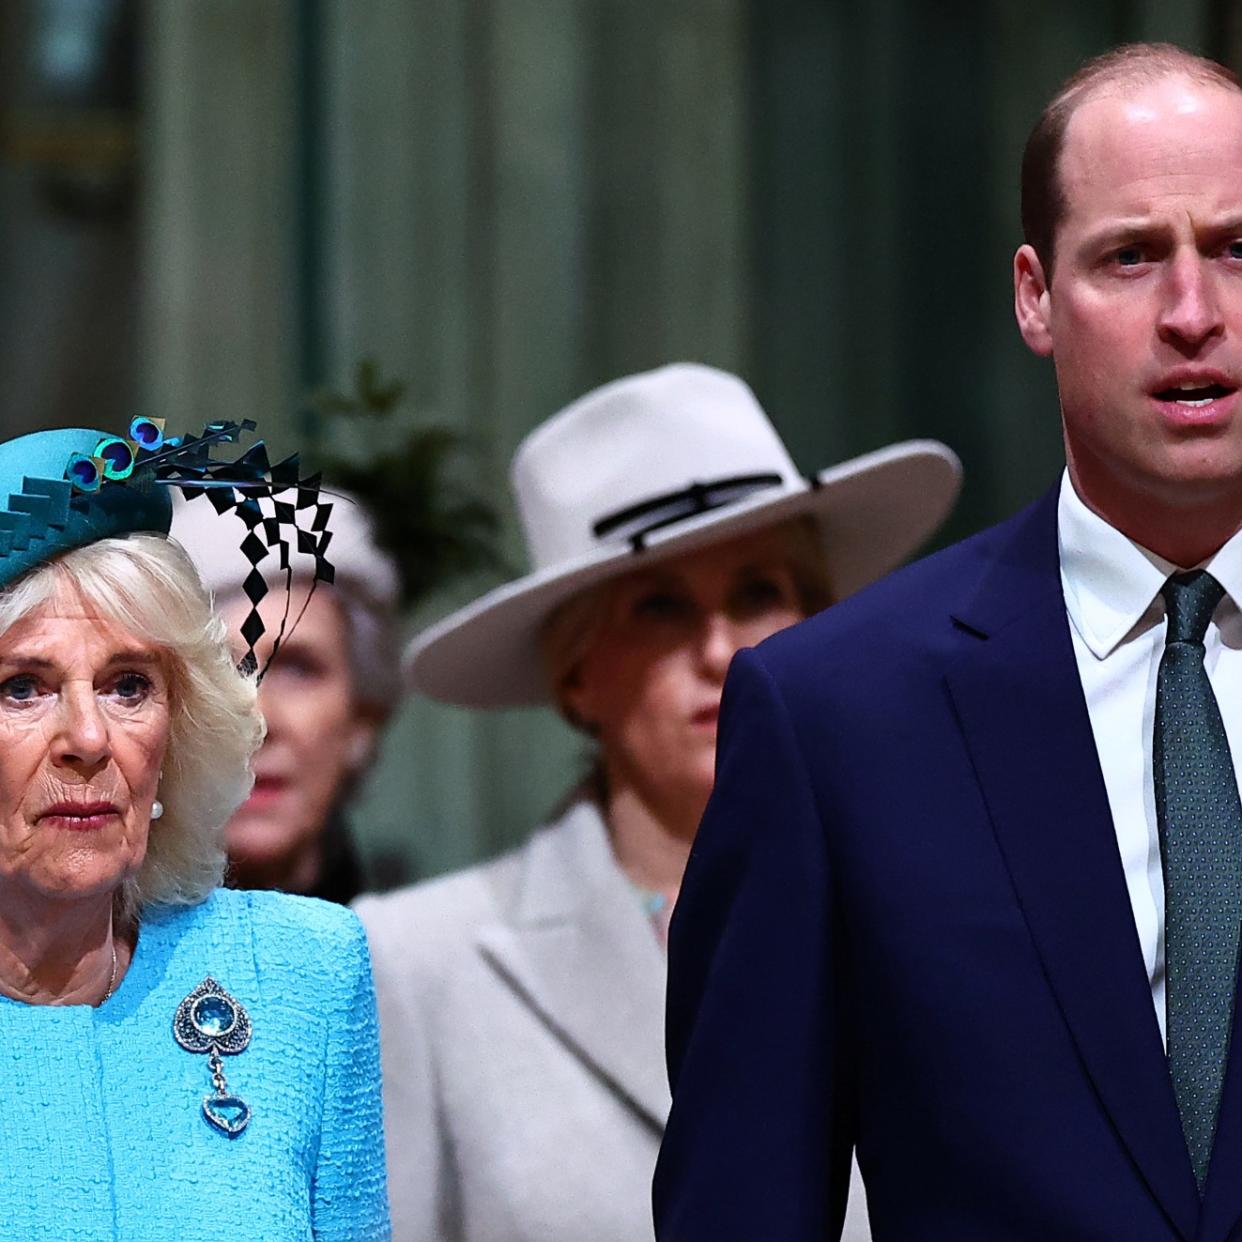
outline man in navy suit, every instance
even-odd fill
[[[654,1189],[660,1242],[805,1242],[838,1236],[856,1146],[876,1242],[1219,1242],[1242,1238],[1242,1040],[1229,1052],[1242,908],[1242,813],[1234,759],[1242,750],[1242,89],[1226,70],[1164,44],[1122,48],[1084,67],[1046,109],[1023,161],[1023,245],[1014,257],[1015,311],[1025,342],[1056,365],[1068,471],[1045,497],[1001,525],[918,563],[735,660],[724,693],[715,791],[693,851],[671,931],[668,1035],[674,1102]]]

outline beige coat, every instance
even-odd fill
[[[489,864],[355,905],[370,938],[380,1010],[386,1132],[395,1242],[651,1242],[650,1182],[669,1103],[663,1056],[664,954],[634,891],[615,862],[596,805],[580,800],[521,849]],[[869,1238],[858,1190],[844,1236],[850,1242]]]

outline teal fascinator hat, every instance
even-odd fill
[[[134,418],[125,437],[80,427],[36,432],[0,444],[0,590],[31,570],[69,551],[107,538],[142,532],[168,536],[172,520],[171,487],[179,488],[189,500],[203,495],[222,518],[232,511],[241,521],[239,545],[253,568],[242,585],[253,607],[241,630],[249,648],[240,665],[251,672],[256,668],[254,649],[265,628],[256,607],[269,589],[259,564],[273,554],[291,582],[291,548],[314,558],[314,581],[333,581],[333,568],[327,557],[331,504],[321,496],[319,475],[301,479],[296,454],[273,465],[261,440],[233,460],[215,460],[213,451],[256,427],[252,421],[210,423],[201,434],[165,438],[163,419]],[[287,609],[272,654],[286,631]],[[263,497],[273,500],[265,509],[258,504]]]

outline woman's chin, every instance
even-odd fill
[[[119,867],[116,855],[101,855],[92,860],[80,854],[75,860],[62,866],[43,866],[21,878],[21,887],[31,894],[39,894],[40,898],[58,903],[86,901],[115,894],[129,875],[136,873],[140,864]]]
[[[267,870],[297,852],[303,845],[306,835],[299,827],[266,815],[256,814],[244,806],[230,822],[226,831],[226,845],[231,867],[244,870]]]

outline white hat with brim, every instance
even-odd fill
[[[406,651],[405,670],[412,688],[435,699],[473,708],[533,705],[552,701],[540,643],[546,621],[559,606],[585,590],[638,569],[800,516],[814,517],[821,529],[829,586],[837,601],[878,579],[918,548],[948,515],[960,488],[961,466],[954,452],[934,439],[902,442],[827,468],[809,479],[799,473],[750,389],[737,377],[699,364],[677,364],[613,382],[580,398],[530,433],[515,453],[511,479],[533,571],[496,589],[421,632]]]

